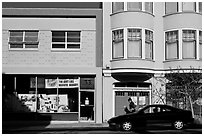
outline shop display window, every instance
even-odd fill
[[[19,111],[28,112],[35,112],[36,110],[36,99],[35,88],[32,87],[32,84],[29,83],[33,81],[30,79],[34,79],[28,76],[19,76],[17,77],[16,78],[16,91],[18,99],[21,104],[21,106],[17,105],[15,105],[19,107]]]
[[[44,80],[41,79],[43,78],[39,78],[40,82],[37,83],[41,86],[38,87],[38,112],[49,113],[63,113],[74,112],[78,112],[78,79],[71,79],[63,78],[65,79],[51,78],[44,78]]]

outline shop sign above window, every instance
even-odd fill
[[[75,88],[79,87],[79,79],[45,79],[45,88]]]
[[[83,89],[94,89],[94,78],[80,78],[80,88]]]

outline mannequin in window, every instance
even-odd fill
[[[132,100],[131,98],[128,98],[129,106],[129,110],[125,105],[124,111],[127,113],[125,114],[129,113],[132,113],[136,111],[136,109],[135,111],[136,106]]]

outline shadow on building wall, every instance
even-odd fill
[[[49,115],[43,115],[37,112],[32,112],[29,107],[22,102],[15,94],[15,93],[8,90],[5,90],[3,86],[2,93],[2,132],[6,134],[6,133],[10,133],[10,129],[13,128],[19,128],[33,126],[39,126],[43,128],[50,124],[51,118],[51,116]]]

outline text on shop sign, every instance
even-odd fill
[[[45,79],[45,87],[48,88],[75,88],[79,87],[79,79]]]

